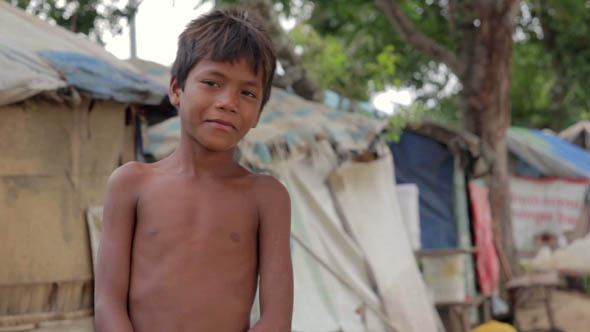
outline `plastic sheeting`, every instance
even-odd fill
[[[163,86],[168,87],[170,83],[171,77],[171,68],[165,66],[158,63],[146,60],[135,58],[132,58],[125,60],[125,61],[131,64],[144,75]]]
[[[50,24],[19,9],[12,6],[5,1],[0,1],[0,35],[10,40],[21,47],[32,52],[36,52],[44,50],[49,50],[69,52],[77,52],[99,58],[110,63],[117,68],[135,71],[133,66],[119,59],[107,51],[101,46],[93,42],[83,35],[76,34],[69,31],[60,26]]]
[[[473,226],[475,233],[475,245],[480,250],[475,254],[476,260],[476,268],[479,285],[482,294],[487,295],[497,294],[499,283],[499,261],[494,244],[493,235],[492,216],[489,201],[489,191],[487,187],[472,180],[468,185],[471,205],[471,210],[473,217]]]
[[[456,220],[458,248],[468,249],[472,247],[471,225],[469,215],[467,197],[467,186],[465,181],[466,176],[461,164],[460,158],[454,157],[454,163],[453,186],[453,209]],[[464,265],[465,268],[464,273],[465,286],[466,294],[471,297],[476,296],[475,283],[475,278],[473,256],[471,255],[463,255]]]
[[[396,190],[402,216],[405,227],[409,236],[412,249],[417,250],[421,250],[420,233],[419,206],[419,187],[415,184],[396,184]]]
[[[160,104],[167,91],[166,87],[155,83],[131,71],[120,69],[101,59],[79,53],[55,51],[40,51],[39,55],[48,60],[67,80],[68,84],[88,93],[98,99],[113,99],[125,103],[138,103],[152,105]]]
[[[4,1],[0,1],[0,64],[2,71],[0,82],[0,106],[21,101],[43,91],[54,91],[59,88],[70,85],[85,91],[97,99],[113,99],[123,102],[130,102],[142,104],[159,104],[167,91],[167,85],[163,86],[144,77],[130,64],[119,59],[88,39],[57,26],[52,25],[28,14],[22,10],[14,7]],[[44,54],[51,61],[44,61],[38,54]],[[66,77],[67,83],[61,77]]]
[[[333,110],[323,105],[309,101],[280,89],[274,88],[269,101],[265,107],[258,125],[240,142],[239,147],[242,162],[260,169],[264,169],[275,163],[304,159],[316,145],[318,140],[327,139],[333,144],[339,154],[345,154],[352,150],[365,150],[369,143],[381,130],[385,125],[385,121],[374,120],[358,114]],[[180,117],[174,117],[149,128],[144,151],[158,159],[165,157],[174,151],[180,139]]]
[[[364,253],[374,278],[385,309],[389,317],[395,322],[399,332],[437,331],[436,314],[427,294],[427,290],[416,264],[408,237],[403,224],[395,189],[395,181],[393,177],[393,163],[390,157],[384,157],[375,161],[365,163],[347,162],[334,171],[330,179],[332,191],[344,214],[344,221],[350,228],[352,236]]]
[[[27,98],[43,91],[52,90],[67,86],[66,82],[60,79],[59,74],[43,59],[36,54],[18,46],[4,38],[0,37],[0,68],[2,68],[2,75],[0,75],[0,105],[5,105],[23,100]]]
[[[510,186],[512,225],[515,245],[521,254],[530,255],[537,251],[539,245],[538,240],[541,235],[548,233],[557,238],[558,243],[566,243],[565,234],[574,231],[585,208],[585,202],[590,184],[590,179],[544,178],[539,179],[523,177],[511,177]]]
[[[457,247],[457,229],[453,212],[453,190],[454,160],[453,156],[444,145],[424,136],[405,130],[399,142],[389,144],[395,164],[395,176],[398,183],[414,183],[418,185],[419,189],[421,245],[423,249],[432,249],[453,248]]]
[[[330,190],[326,183],[328,176],[336,166],[336,157],[329,146],[321,143],[309,158],[287,166],[276,168],[276,172],[289,190],[292,203],[292,232],[337,273],[354,287],[354,291],[349,289],[339,281],[316,261],[294,241],[292,251],[294,274],[295,298],[293,320],[293,331],[323,331],[386,331],[385,327],[372,311],[368,310],[363,303],[370,300],[371,305],[379,307],[379,298],[372,288],[366,268],[367,263],[362,251],[347,234],[344,229],[331,196]],[[364,299],[357,296],[355,292],[362,294]]]
[[[338,159],[330,144],[325,140],[317,144],[308,158],[283,164],[274,164],[272,170],[279,177],[290,193],[292,210],[292,233],[297,240],[292,242],[292,254],[295,290],[293,320],[293,331],[310,332],[329,332],[388,331],[386,320],[400,332],[424,332],[445,331],[441,325],[437,330],[438,317],[433,305],[428,298],[401,220],[393,183],[392,163],[389,157],[365,164],[345,163],[342,167],[338,167]],[[377,312],[384,314],[384,319]]]
[[[579,147],[556,136],[546,134],[538,130],[534,130],[523,128],[513,127],[508,130],[507,137],[507,143],[509,150],[530,165],[539,171],[542,175],[581,178],[590,177],[590,153]]]

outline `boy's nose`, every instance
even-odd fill
[[[216,108],[226,111],[232,112],[236,112],[238,107],[238,100],[237,93],[233,91],[230,91],[233,89],[227,89],[227,90],[220,94],[216,102]]]

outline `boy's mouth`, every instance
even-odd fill
[[[237,130],[237,128],[230,122],[219,119],[210,119],[212,120],[208,120],[204,121],[207,122],[215,124],[220,125],[219,128],[220,127],[223,129],[225,126],[228,130],[229,129]]]

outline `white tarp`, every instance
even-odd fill
[[[512,219],[514,237],[516,246],[521,251],[535,252],[535,237],[543,233],[550,233],[558,238],[563,236],[564,232],[573,230],[583,212],[585,195],[588,188],[588,180],[582,179],[574,179],[554,178],[540,179],[513,177],[510,182]]]
[[[328,143],[323,141],[310,157],[301,161],[275,168],[277,174],[288,188],[292,202],[292,232],[325,263],[349,284],[353,286],[354,290],[349,289],[298,244],[294,241],[292,253],[295,277],[295,299],[293,319],[293,330],[305,332],[326,331],[386,331],[385,326],[367,306],[380,307],[379,298],[372,289],[366,267],[367,263],[360,249],[344,230],[326,182],[329,174],[337,166],[336,157]]]
[[[392,160],[390,156],[384,156],[374,161],[365,163],[347,162],[334,171],[330,179],[331,189],[343,212],[345,222],[350,228],[352,235],[363,252],[375,279],[377,288],[387,314],[396,325],[399,332],[424,332],[437,330],[437,316],[416,263],[407,233],[403,224],[396,192]]]
[[[411,245],[413,250],[420,250],[421,246],[419,210],[419,187],[413,183],[408,183],[404,184],[396,184],[396,191],[399,203],[403,221],[409,236]]]
[[[2,73],[0,76],[0,105],[5,105],[23,100],[29,97],[37,94],[43,91],[52,90],[67,86],[66,82],[59,78],[59,74],[48,63],[35,53],[19,47],[15,45],[15,43],[0,36],[0,66]]]
[[[80,34],[73,33],[61,27],[50,24],[11,5],[5,1],[0,1],[0,106],[24,100],[43,91],[53,91],[68,85],[88,93],[94,98],[107,99],[143,104],[159,104],[166,93],[167,84],[162,86],[146,78],[131,64],[117,58],[102,47]]]
[[[49,50],[75,52],[86,54],[103,60],[120,69],[124,69],[136,72],[138,71],[130,64],[117,58],[106,50],[101,46],[91,41],[86,37],[67,30],[60,26],[52,25],[17,8],[4,1],[0,1],[0,35],[6,38],[16,45],[33,52],[44,50]]]

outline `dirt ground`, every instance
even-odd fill
[[[554,313],[556,327],[565,332],[590,332],[590,296],[585,296],[578,292],[561,290],[556,290],[552,292],[552,299],[551,303]],[[517,319],[521,332],[538,331],[549,331],[549,324],[541,290],[536,290],[525,295],[517,309]],[[65,322],[52,322],[44,323],[45,326],[32,330],[28,330],[31,332],[94,332],[92,317],[87,318]]]
[[[91,316],[87,318],[79,319],[63,324],[58,323],[60,322],[55,322],[54,325],[51,325],[39,328],[32,331],[37,332],[94,332],[93,320]]]
[[[552,299],[551,304],[554,314],[556,327],[561,330],[567,332],[590,332],[590,296],[585,296],[578,292],[561,290],[556,290],[552,292]],[[516,317],[521,331],[548,331],[549,324],[545,307],[543,300],[543,295],[542,291],[538,290],[531,293],[517,308]]]
[[[29,327],[22,325],[14,328],[8,327],[0,327],[0,331],[13,332],[94,332],[93,319],[92,317],[87,317],[79,319],[62,321],[52,321],[40,323],[38,328],[34,328],[33,326]]]

